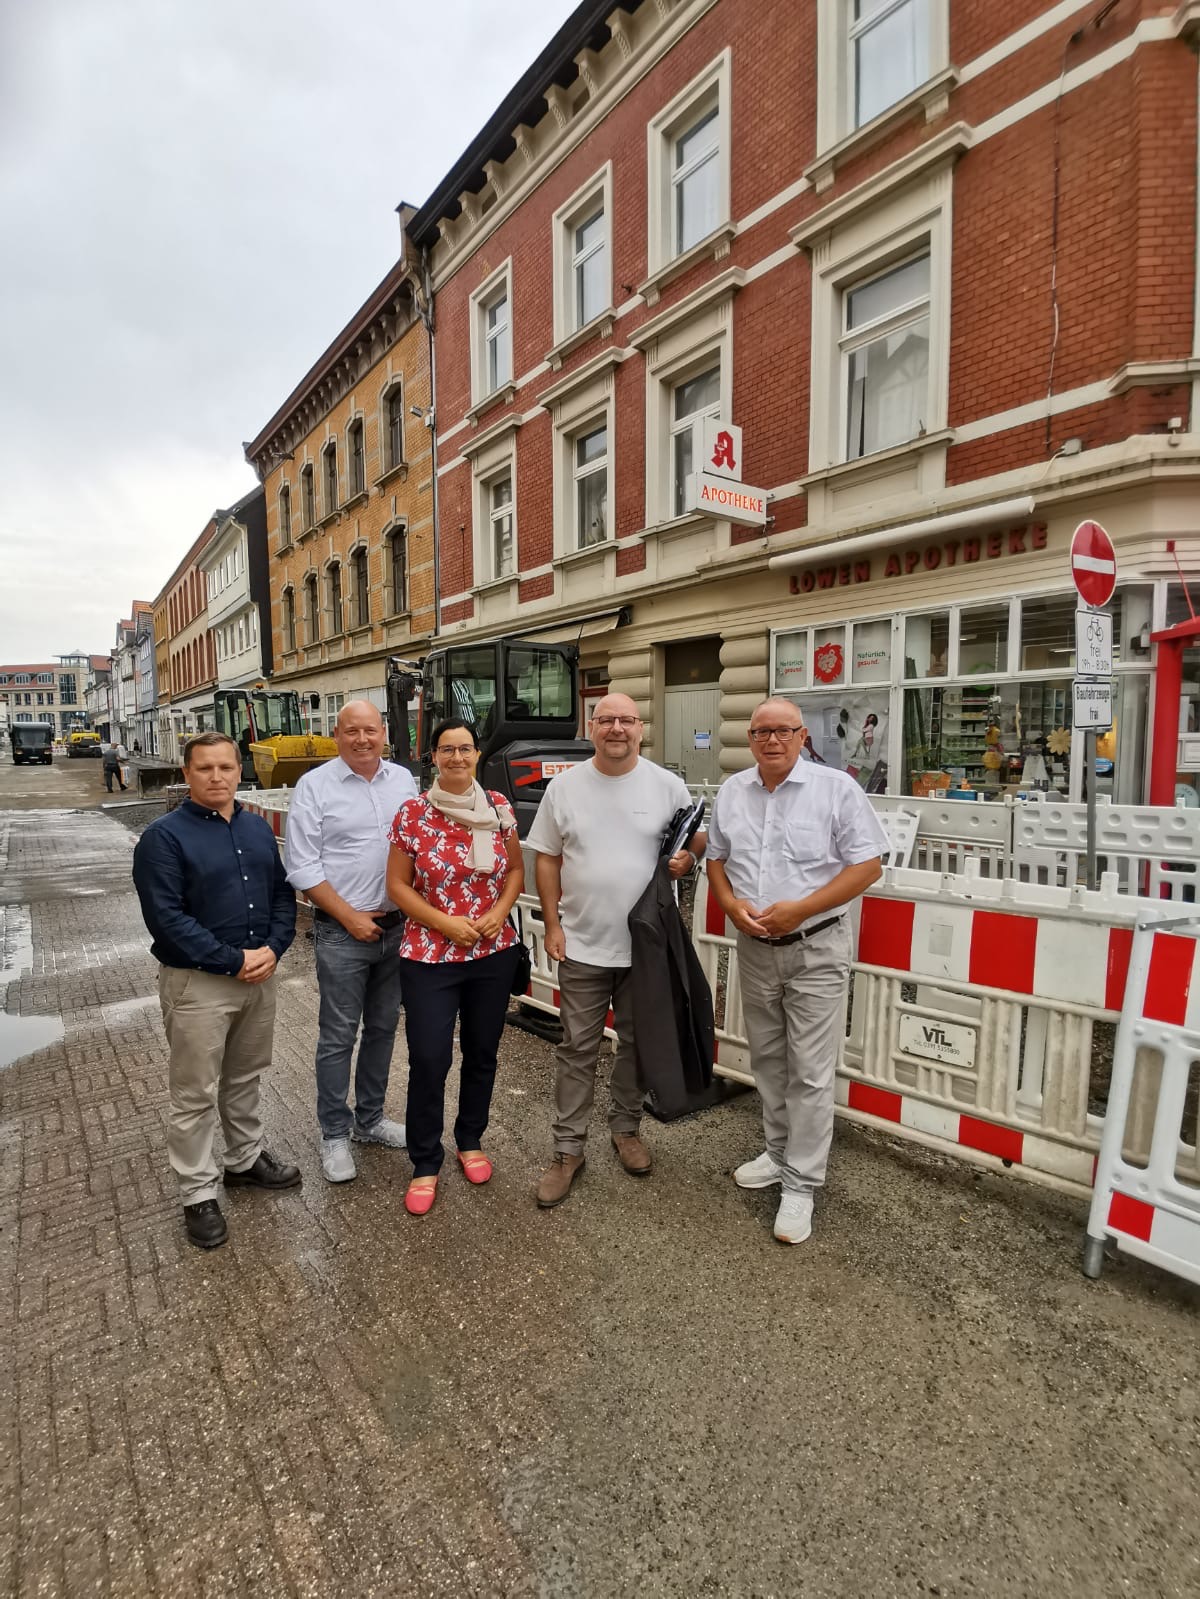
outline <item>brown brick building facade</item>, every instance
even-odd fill
[[[1082,740],[1068,738],[1074,601],[1067,554],[1073,528],[1085,517],[1104,522],[1118,547],[1116,730],[1107,782],[1118,799],[1142,795],[1154,631],[1183,605],[1174,564],[1200,565],[1196,209],[1198,4],[1148,0],[1071,8],[1030,0],[904,0],[858,9],[848,0],[643,0],[624,9],[583,3],[408,226],[432,276],[436,332],[441,631],[465,639],[579,620],[590,678],[629,690],[644,707],[652,752],[702,781],[744,764],[747,713],[768,688],[794,693],[825,756],[894,793],[918,792],[927,772],[948,769],[955,783],[1002,793],[1044,758],[1053,787],[1079,794]],[[698,510],[700,452],[719,426],[744,432],[736,479],[768,493],[768,524],[738,523]]]
[[[431,395],[427,332],[419,317],[414,278],[403,260],[388,276],[245,450],[266,492],[275,687],[318,697],[311,718],[316,731],[328,730],[343,702],[366,697],[383,707],[386,657],[418,652],[433,630],[435,609]]]

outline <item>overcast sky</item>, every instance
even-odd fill
[[[399,256],[398,202],[420,203],[575,6],[576,0],[539,0],[513,7],[491,0],[361,0],[335,7],[312,0],[0,0],[0,662],[43,660],[77,647],[106,654],[133,598],[151,600],[216,507],[229,506],[256,483],[241,451]]]

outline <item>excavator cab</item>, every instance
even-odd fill
[[[233,738],[242,754],[242,783],[264,787],[290,786],[311,766],[331,758],[337,751],[332,739],[311,738],[304,729],[297,696],[294,692],[271,692],[257,688],[248,690],[219,690],[214,696],[214,721],[216,729]]]
[[[421,663],[392,662],[388,675],[389,735],[395,760],[412,767],[423,788],[432,780],[431,739],[434,728],[447,717],[459,718],[475,727],[481,750],[478,779],[484,787],[502,793],[514,808],[521,836],[525,836],[546,785],[554,774],[592,755],[592,745],[578,738],[578,649],[574,644],[548,643],[517,637],[505,637],[491,641],[448,646],[431,652]],[[409,707],[419,685],[420,697],[415,746],[411,746]]]

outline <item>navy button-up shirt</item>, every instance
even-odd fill
[[[133,877],[145,922],[153,938],[151,953],[164,965],[235,977],[243,965],[244,950],[268,946],[279,960],[292,943],[295,931],[295,896],[285,874],[271,826],[236,802],[231,821],[189,800],[149,825],[134,850]]]

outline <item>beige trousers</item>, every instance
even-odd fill
[[[222,1188],[213,1144],[218,1117],[225,1138],[224,1169],[242,1171],[254,1163],[262,1149],[262,1126],[259,1108],[260,1077],[271,1061],[276,989],[275,973],[263,984],[247,984],[230,977],[164,966],[159,970],[159,995],[165,1031],[170,1050],[168,1152],[185,1206],[217,1198]]]

